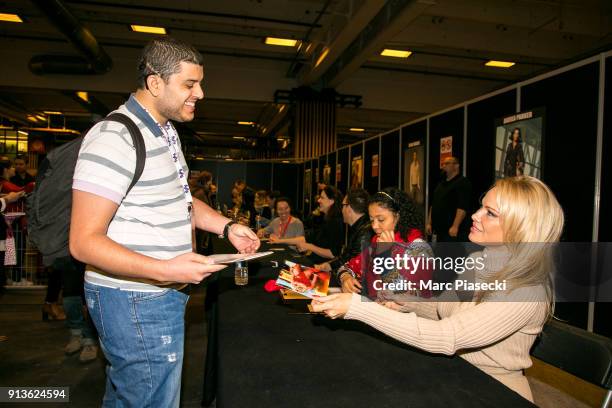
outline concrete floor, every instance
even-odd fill
[[[41,311],[45,289],[8,289],[0,297],[0,336],[7,336],[7,341],[0,341],[0,386],[70,386],[70,406],[80,407],[100,407],[105,385],[104,359],[101,352],[95,361],[85,364],[79,362],[78,353],[72,356],[65,356],[63,349],[69,338],[69,333],[63,322],[57,321],[42,322]],[[206,328],[204,316],[204,289],[200,287],[193,291],[187,306],[185,356],[183,372],[181,407],[200,407],[206,344]],[[68,404],[58,404],[44,403],[45,407],[66,407]],[[19,406],[39,407],[41,404],[20,404]]]

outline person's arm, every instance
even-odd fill
[[[427,235],[431,235],[432,233],[432,206],[430,206],[429,209],[427,218],[427,222],[425,228],[426,231],[425,231]]]
[[[455,215],[453,222],[450,228],[449,229],[449,235],[452,237],[456,237],[458,234],[459,227],[465,218],[467,213],[464,209],[458,208]]]
[[[457,187],[457,208],[455,216],[452,225],[449,229],[449,235],[455,238],[458,234],[458,231],[461,224],[465,218],[470,207],[471,193],[471,184],[468,179],[464,178]]]
[[[224,228],[231,220],[219,214],[205,203],[195,197],[193,200],[193,210],[196,227],[216,234],[223,233]],[[260,242],[256,234],[247,226],[236,224],[230,225],[228,237],[231,243],[242,253],[253,253],[259,248]]]
[[[272,240],[271,238],[271,242],[277,243],[281,243],[285,244],[294,245],[300,244],[305,242],[305,238],[302,234],[302,236],[298,236],[290,238],[279,238]]]
[[[12,203],[18,200],[25,195],[25,191],[21,191],[17,192],[11,192],[0,198],[0,212],[4,212],[7,204]]]
[[[303,242],[305,243],[299,243],[297,244],[298,250],[302,251],[300,252],[311,251],[321,257],[328,259],[330,259],[334,258],[334,256],[331,250],[326,248],[322,248],[315,245],[311,243]]]
[[[521,174],[523,174],[522,173],[524,166],[525,159],[522,144],[519,144],[518,148],[517,163],[517,170],[520,170]]]
[[[224,266],[210,264],[206,257],[193,253],[187,253],[168,260],[155,259],[130,250],[114,241],[107,236],[108,227],[118,207],[117,203],[92,193],[78,190],[73,190],[71,223],[69,245],[71,254],[77,259],[105,271],[119,276],[151,279],[162,282],[169,281],[189,283],[198,283],[213,272],[220,270]]]
[[[362,300],[354,294],[346,318],[362,321],[380,331],[400,341],[429,352],[450,355],[462,349],[473,349],[491,345],[515,333],[524,327],[536,315],[541,315],[543,323],[546,307],[544,302],[484,302],[444,319],[435,321],[419,317],[414,313],[398,313],[378,304]]]
[[[493,344],[519,331],[535,318],[544,322],[547,308],[545,302],[523,300],[514,302],[494,301],[482,303],[441,320],[435,321],[419,317],[414,313],[400,313],[356,295],[341,294],[328,296],[313,301],[313,310],[325,312],[329,316],[334,318],[344,316],[345,319],[359,320],[388,335],[402,342],[429,352],[450,355],[461,349],[475,349]]]
[[[296,245],[299,251],[310,251],[319,256],[328,259],[333,259],[340,251],[340,249],[344,240],[344,225],[341,219],[333,219],[325,221],[321,228],[320,234],[317,234],[317,237],[321,237],[319,242],[314,243],[308,242]]]

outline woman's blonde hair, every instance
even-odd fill
[[[494,185],[504,243],[510,251],[509,261],[504,268],[489,278],[491,282],[496,280],[501,281],[505,279],[510,290],[529,286],[544,285],[551,313],[554,299],[552,273],[554,268],[553,257],[553,243],[558,242],[562,234],[564,223],[564,216],[563,211],[555,196],[548,186],[538,179],[528,176],[519,176],[500,179]],[[476,300],[481,301],[488,293],[481,293]]]

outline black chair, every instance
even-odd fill
[[[607,408],[612,398],[612,339],[594,334],[582,329],[574,327],[552,319],[544,328],[542,333],[532,349],[532,355],[542,361],[565,371],[573,375],[607,390],[606,396],[602,404],[602,408]]]

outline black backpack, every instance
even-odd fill
[[[83,136],[52,150],[42,162],[39,167],[34,190],[27,198],[28,233],[29,239],[37,248],[43,256],[43,262],[44,266],[50,266],[56,258],[69,256],[69,234],[71,217],[73,176]],[[126,126],[131,136],[136,153],[137,160],[134,176],[126,194],[131,190],[142,174],[146,158],[146,150],[142,134],[134,122],[126,115],[119,113],[112,113],[102,120],[118,122]]]

